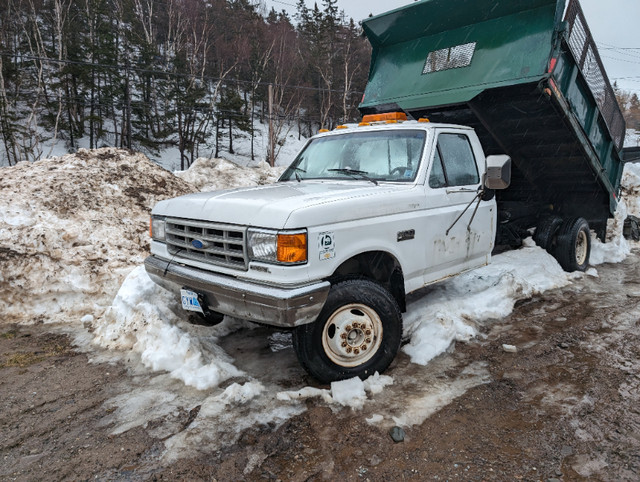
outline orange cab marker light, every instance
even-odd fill
[[[285,263],[301,263],[307,261],[307,233],[300,233],[298,234],[278,234],[277,245],[277,261]]]
[[[362,122],[366,122],[370,123],[372,122],[387,121],[407,121],[407,115],[402,112],[390,112],[392,113],[376,114],[371,114],[363,116]]]
[[[346,129],[349,127],[345,125],[339,125],[335,127],[337,128],[335,129]]]
[[[427,118],[421,118],[417,121],[419,122],[424,123],[428,123],[431,121]]]
[[[370,126],[371,124],[367,122],[361,122],[357,125],[361,127],[364,126]]]
[[[327,129],[321,129],[317,132],[321,133],[325,133],[330,131]]]
[[[150,218],[149,223],[149,235],[152,239],[153,236],[152,227],[152,218]]]

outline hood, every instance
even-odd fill
[[[153,214],[157,215],[276,229],[291,228],[300,228],[329,223],[334,223],[364,217],[370,217],[398,210],[392,206],[399,193],[405,193],[413,189],[413,185],[384,184],[376,185],[370,182],[350,181],[326,182],[304,181],[300,183],[294,182],[278,183],[266,186],[190,194],[158,203],[153,210]]]

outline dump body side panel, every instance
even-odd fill
[[[496,87],[537,81],[546,74],[556,18],[556,0],[539,0],[528,2],[491,2],[488,6],[464,1],[430,0],[406,7],[406,12],[396,11],[399,18],[392,22],[380,17],[364,22],[363,27],[370,39],[374,50],[369,81],[361,108],[365,109],[385,104],[397,103],[405,109],[414,109],[427,106],[449,105],[468,101],[484,90]],[[451,27],[447,29],[443,19],[450,19]],[[391,30],[386,36],[383,30],[385,26]],[[459,15],[451,19],[452,12]],[[406,38],[410,31],[412,38]]]

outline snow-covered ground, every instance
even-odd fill
[[[196,401],[202,406],[197,419],[188,429],[165,441],[168,459],[205,444],[214,445],[233,441],[234,434],[255,424],[278,423],[304,410],[304,398],[317,397],[337,410],[344,406],[357,411],[394,388],[399,383],[389,374],[335,383],[328,387],[291,386],[275,379],[262,379],[250,370],[239,368],[231,353],[224,350],[221,342],[237,336],[250,337],[254,325],[227,317],[223,323],[213,328],[190,325],[175,296],[152,283],[141,264],[148,250],[148,213],[158,200],[189,192],[272,182],[283,169],[261,165],[246,168],[224,160],[199,159],[189,171],[174,175],[151,162],[143,155],[107,148],[0,169],[0,292],[0,323],[55,322],[74,335],[80,348],[89,352],[94,360],[120,360],[136,372],[155,377],[137,392],[107,402],[115,409],[109,419],[120,432]],[[521,249],[497,255],[489,266],[469,272],[411,295],[404,320],[407,343],[402,349],[417,367],[433,362],[456,341],[470,342],[487,327],[509,314],[517,301],[576,281],[585,276],[598,276],[595,267],[582,274],[566,274],[549,254],[528,240]],[[373,414],[368,423],[409,425],[417,423],[471,387],[488,381],[486,366],[467,366],[461,379],[413,398],[391,415]],[[620,261],[630,250],[621,233],[625,213],[639,213],[640,166],[628,165],[624,177],[627,208],[623,202],[610,230],[612,238],[607,244],[593,242],[592,264]],[[291,347],[286,333],[274,333],[269,343],[275,359]]]

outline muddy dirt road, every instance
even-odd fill
[[[622,264],[598,266],[599,277],[584,276],[566,287],[519,303],[511,317],[488,324],[481,337],[468,344],[460,344],[425,367],[412,364],[402,353],[387,372],[395,381],[358,410],[326,404],[319,398],[306,399],[278,422],[263,423],[250,417],[272,409],[251,402],[236,404],[224,419],[224,410],[213,413],[205,394],[159,374],[151,374],[120,361],[74,351],[68,336],[55,332],[53,325],[3,326],[0,335],[0,480],[51,480],[74,479],[122,480],[562,480],[640,480],[640,254],[636,251]],[[285,336],[262,328],[233,333],[221,343],[242,370],[274,391],[314,384],[299,367]],[[378,422],[382,416],[404,426],[405,440],[396,444],[388,434],[394,423]],[[517,353],[504,352],[502,344],[517,346]],[[283,345],[274,352],[274,339]]]

